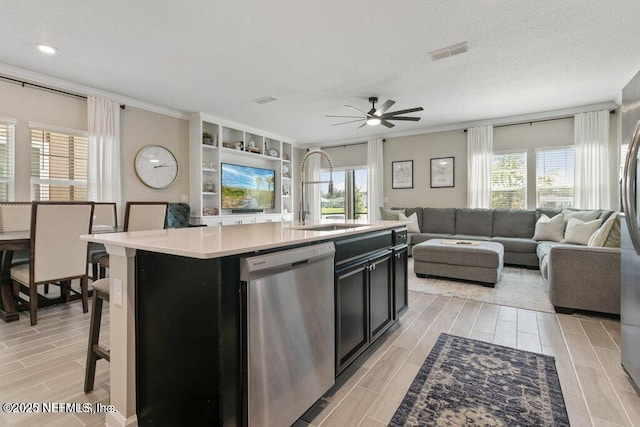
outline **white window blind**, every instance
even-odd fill
[[[0,122],[0,201],[9,201],[13,200],[14,180],[14,154],[15,132],[15,125],[8,123]]]
[[[537,207],[546,208],[561,208],[573,206],[575,150],[573,146],[567,147],[539,150],[536,153],[536,197]]]
[[[526,176],[527,152],[518,152],[516,153],[494,153],[492,157],[491,182],[491,208],[526,209],[526,191],[527,183]]]
[[[87,180],[88,146],[87,137],[60,131],[52,131],[44,129],[31,129],[31,182],[32,200],[59,201],[87,200]]]

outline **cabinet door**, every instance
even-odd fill
[[[407,269],[408,257],[408,246],[403,246],[401,247],[394,248],[393,271],[394,299],[394,304],[395,308],[394,313],[394,319],[398,319],[404,311],[408,309],[408,273]]]
[[[392,272],[392,255],[391,251],[387,251],[382,255],[369,260],[369,299],[370,339],[372,341],[382,334],[393,322],[393,311]]]
[[[367,347],[369,341],[368,326],[368,289],[367,284],[368,266],[366,260],[337,271],[335,275],[336,297],[336,376],[351,362]]]

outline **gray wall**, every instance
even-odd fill
[[[465,207],[467,194],[467,154],[466,133],[462,130],[449,131],[396,138],[387,138],[384,144],[384,194],[386,207],[421,207],[425,206],[436,207]],[[430,188],[430,158],[454,157],[454,188]],[[413,160],[413,189],[392,189],[391,173],[392,161]]]
[[[384,193],[386,207],[400,206],[411,207],[420,206],[443,207],[466,207],[467,191],[467,134],[462,130],[449,131],[394,138],[386,138],[384,145]],[[528,208],[535,208],[535,148],[574,145],[574,118],[561,119],[494,128],[493,150],[497,152],[502,151],[524,150],[528,151]],[[610,133],[611,205],[613,209],[619,209],[619,195],[618,176],[620,160],[619,155],[619,127],[620,113],[610,115]],[[430,188],[430,158],[455,157],[455,188]],[[414,174],[414,189],[392,189],[391,176],[392,161],[413,160]],[[339,147],[327,148],[336,162],[343,166],[366,164],[366,144],[349,147]]]
[[[164,200],[174,202],[182,200],[183,195],[189,195],[189,123],[185,120],[135,108],[128,107],[121,111],[121,168],[123,180],[123,200]],[[27,124],[31,122],[86,131],[87,127],[87,105],[86,100],[43,90],[0,81],[0,116],[17,120],[15,140],[15,201],[26,201],[30,200],[30,136]],[[155,190],[147,187],[138,180],[134,170],[134,158],[140,148],[149,144],[161,145],[170,149],[176,157],[179,165],[179,174],[175,183],[167,189]]]

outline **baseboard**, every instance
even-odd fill
[[[116,411],[114,412],[107,412],[105,415],[105,426],[110,427],[131,427],[138,426],[137,416],[135,415],[127,419],[120,412]]]

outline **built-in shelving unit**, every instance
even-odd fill
[[[226,225],[262,222],[289,221],[293,219],[292,165],[293,145],[281,138],[254,130],[246,130],[200,114],[195,114],[191,120],[191,154],[190,158],[191,168],[191,212],[193,222],[211,225]],[[275,170],[276,174],[275,186],[275,205],[273,209],[267,209],[263,213],[233,214],[230,209],[223,209],[221,199],[221,163],[229,163]]]

